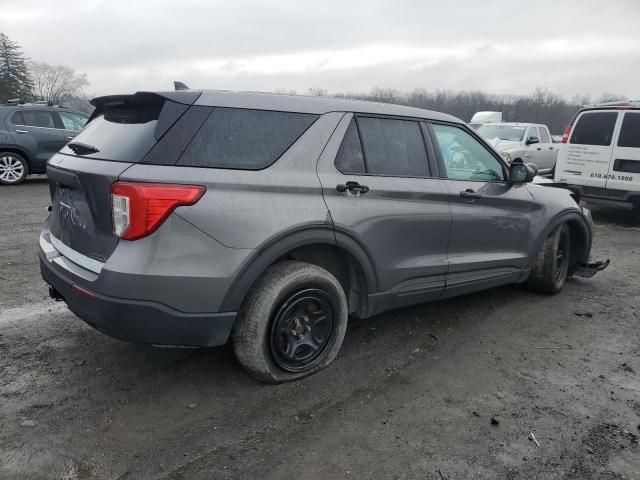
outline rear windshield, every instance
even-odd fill
[[[215,108],[178,161],[178,165],[236,169],[258,170],[265,168],[275,162],[309,127],[317,119],[317,115],[287,112],[226,108]]]
[[[625,112],[623,121],[618,141],[618,146],[623,147],[640,148],[640,113]]]
[[[482,125],[477,130],[478,134],[484,138],[490,140],[496,138],[507,141],[520,141],[523,139],[526,127],[521,126],[499,125]]]
[[[583,114],[579,117],[577,125],[575,126],[571,135],[570,143],[577,144],[600,146],[607,146],[611,145],[615,124],[618,116],[618,112],[588,112]]]
[[[154,134],[160,113],[165,101],[159,97],[152,98],[144,97],[125,101],[117,102],[106,107],[103,112],[89,122],[79,134],[60,151],[65,154],[86,156],[91,158],[127,162],[139,162],[156,142]]]

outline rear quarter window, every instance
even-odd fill
[[[586,112],[579,117],[576,125],[573,130],[570,140],[570,144],[576,144],[600,146],[607,146],[611,145],[614,129],[618,116],[618,112]]]
[[[217,168],[259,170],[268,167],[284,154],[288,149],[313,123],[319,117],[316,115],[288,112],[225,108],[215,108],[193,139],[178,161],[178,165]]]
[[[640,112],[636,113],[634,112],[625,112],[623,121],[617,144],[620,147],[640,148]]]

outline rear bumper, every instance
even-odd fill
[[[43,279],[53,288],[53,295],[63,299],[74,314],[96,329],[110,336],[130,342],[161,345],[190,346],[204,347],[222,345],[226,343],[230,335],[236,316],[236,312],[212,313],[187,313],[176,310],[159,303],[147,301],[138,301],[107,296],[94,292],[90,288],[74,281],[62,267],[48,259],[45,252],[40,250],[40,267]]]

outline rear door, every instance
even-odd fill
[[[538,129],[540,136],[540,142],[538,146],[540,147],[540,158],[538,167],[544,174],[549,172],[554,168],[557,153],[551,139],[551,137],[546,126],[539,126]]]
[[[609,173],[613,147],[613,139],[618,129],[619,111],[596,110],[598,111],[585,111],[578,116],[571,132],[568,142],[562,145],[555,176],[556,180],[567,183],[600,188],[605,188]]]
[[[506,166],[481,142],[460,125],[431,124],[430,128],[445,184],[451,196],[452,221],[448,252],[449,268],[444,296],[452,296],[516,281],[520,276],[527,260],[531,226],[531,215],[536,207],[532,198],[524,185],[511,185],[507,178]]]
[[[614,144],[608,177],[606,181],[606,188],[610,189],[640,192],[640,111],[624,111],[622,115],[621,125]]]
[[[13,126],[13,133],[18,143],[29,148],[32,157],[33,165],[36,169],[44,168],[45,162],[66,143],[65,137],[61,131],[57,126],[52,112],[46,110],[30,109],[25,108],[15,112],[10,119]]]
[[[443,290],[448,266],[447,249],[451,217],[448,192],[429,164],[429,157],[433,157],[433,150],[425,141],[427,133],[423,124],[414,120],[346,114],[341,121],[317,164],[325,200],[337,231],[345,233],[360,243],[368,253],[378,273],[378,291],[387,293],[392,297],[391,304],[396,306],[405,305],[438,298]]]

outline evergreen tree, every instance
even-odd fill
[[[10,40],[4,33],[0,32],[0,104],[10,99],[18,98],[24,100],[30,100],[33,85],[27,64],[27,60],[22,52],[22,48],[15,42]]]

